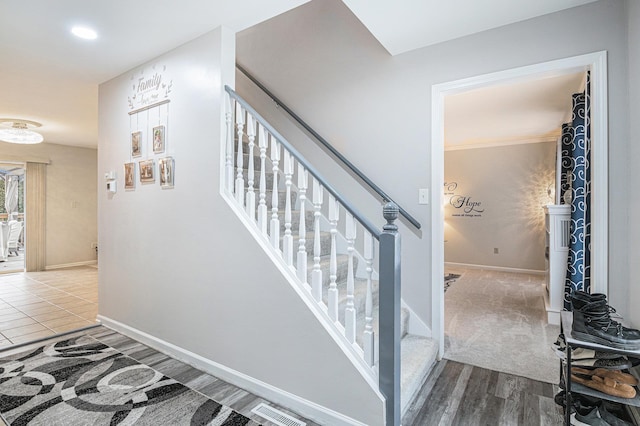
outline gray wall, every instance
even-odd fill
[[[224,83],[233,86],[235,35],[226,29],[218,29],[101,85],[99,91],[99,176],[113,169],[119,174],[118,192],[112,196],[101,190],[99,196],[100,265],[99,270],[99,313],[102,317],[183,349],[294,395],[372,425],[381,424],[383,401],[359,373],[220,194],[221,143],[224,139],[222,100]],[[124,191],[124,163],[162,156],[151,153],[148,136],[139,159],[130,157],[130,119],[127,107],[131,78],[152,66],[165,67],[173,83],[166,132],[167,154],[175,158],[175,188],[162,190],[157,183],[141,184],[137,176],[136,190]]]
[[[445,151],[445,202],[444,206],[445,228],[445,262],[536,271],[544,271],[544,240],[545,234],[543,205],[554,203],[553,198],[549,198],[547,190],[554,187],[556,146],[555,142],[512,145],[498,147]],[[498,253],[494,254],[494,248],[498,248]]]
[[[611,303],[625,313],[628,289],[626,209],[627,205],[628,106],[627,97],[627,41],[624,1],[604,0],[391,57],[339,0],[314,1],[237,34],[237,60],[251,71],[370,177],[424,224],[423,231],[414,232],[403,226],[403,299],[430,324],[431,289],[429,281],[431,262],[430,206],[417,205],[418,189],[430,186],[431,86],[436,84],[527,65],[604,50],[608,50],[609,94],[609,175],[610,179],[609,224],[610,251],[609,264]],[[353,184],[336,173],[319,154],[315,159],[345,192],[358,193]],[[371,200],[365,209],[372,217],[378,217],[378,206]],[[315,148],[300,147],[302,151],[313,152]]]
[[[629,137],[628,142],[630,151],[628,159],[629,169],[634,171],[629,174],[628,192],[629,198],[629,206],[626,210],[629,229],[629,249],[627,255],[627,267],[630,268],[628,278],[631,282],[629,286],[628,310],[631,321],[635,327],[640,328],[640,284],[637,279],[637,267],[640,263],[640,223],[637,218],[640,207],[640,174],[637,170],[637,164],[640,157],[640,139],[638,135],[638,123],[640,123],[640,107],[638,103],[640,99],[640,42],[640,2],[633,0],[627,0],[629,22],[628,29],[629,71],[628,77],[629,85],[628,95],[630,120],[629,125]]]
[[[26,161],[32,158],[51,161],[46,170],[46,213],[45,220],[46,232],[45,236],[46,242],[45,254],[47,267],[51,267],[86,262],[96,261],[96,251],[90,245],[97,241],[97,149],[83,148],[44,143],[36,145],[19,145],[7,143],[0,143],[0,160]]]

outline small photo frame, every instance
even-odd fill
[[[128,190],[135,189],[135,163],[131,162],[132,163],[126,163],[124,164],[125,172],[125,190]]]
[[[158,165],[160,186],[163,188],[172,188],[174,185],[174,159],[171,157],[166,157],[159,160]]]
[[[165,150],[165,126],[160,125],[153,128],[153,153],[163,153]]]
[[[142,133],[141,131],[136,131],[131,134],[131,153],[132,157],[137,157],[141,156]]]
[[[140,181],[143,183],[154,182],[155,179],[154,174],[154,160],[150,159],[150,160],[139,161],[139,165]]]

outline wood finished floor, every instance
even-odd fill
[[[542,426],[563,424],[562,409],[554,403],[553,397],[560,389],[555,385],[452,361],[444,360],[436,364],[419,393],[417,399],[412,403],[403,419],[403,426],[459,425],[464,426],[484,425],[489,426]]]
[[[254,407],[263,402],[307,423],[308,426],[319,426],[319,425],[293,412],[210,375],[166,355],[128,337],[102,326],[72,334],[74,336],[82,334],[88,335],[128,356],[201,393],[217,402],[232,408],[241,414],[265,426],[279,426],[251,412]],[[20,352],[43,345],[43,341],[30,345],[0,352],[0,357],[14,351]],[[69,419],[69,425],[74,425],[73,419]],[[5,424],[0,418],[0,425]]]
[[[435,366],[416,400],[410,407],[402,422],[403,426],[460,425],[562,425],[561,409],[552,401],[558,386],[455,362],[443,360]],[[75,327],[87,325],[88,320],[94,319],[97,303],[97,270],[93,268],[76,268],[72,270],[49,271],[38,273],[0,275],[0,318],[6,322],[0,321],[0,332],[25,326],[17,323],[9,324],[15,319],[26,321],[23,317],[27,317],[42,325],[52,318],[37,315],[52,315],[48,310],[56,310],[56,320],[64,313],[70,320],[60,325],[49,324],[47,332],[27,330],[11,339],[0,340],[0,347],[46,336]],[[172,358],[127,337],[103,327],[84,332],[142,362],[221,403],[267,426],[277,426],[250,412],[258,403],[264,402],[306,422],[310,426],[319,426],[309,420]],[[81,299],[82,303],[70,303],[69,297]],[[56,307],[34,305],[46,302]],[[75,322],[79,319],[85,320],[81,324]],[[65,296],[57,300],[50,299],[60,296]],[[14,309],[21,312],[7,312]],[[37,297],[41,300],[30,300]]]

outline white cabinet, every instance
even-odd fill
[[[564,299],[564,288],[566,277],[570,236],[570,205],[548,205],[544,207],[545,215],[545,242],[546,287],[545,302],[548,322],[551,324],[560,324],[560,313],[563,309]]]

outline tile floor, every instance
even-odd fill
[[[0,262],[0,274],[9,273],[24,272],[24,250],[21,248],[19,248],[17,257],[15,254],[10,254],[6,261]]]
[[[0,274],[0,348],[14,344],[21,343],[90,325],[95,324],[98,306],[97,267],[82,267],[48,271],[10,274]]]

